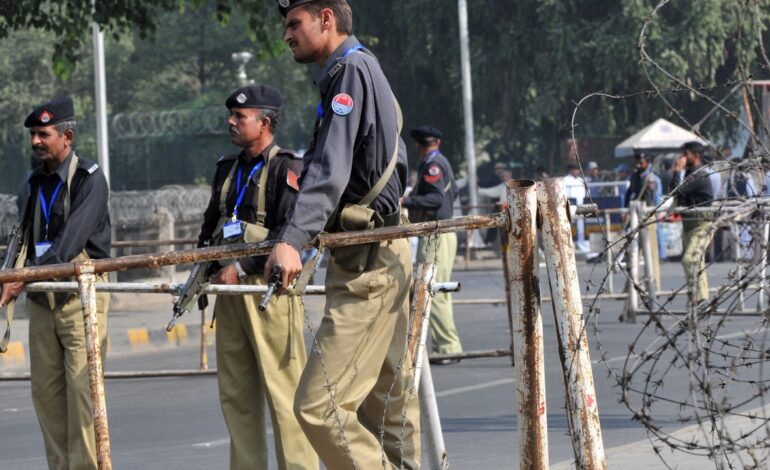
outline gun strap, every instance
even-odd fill
[[[367,194],[362,199],[359,203],[360,205],[368,207],[382,192],[390,179],[397,165],[399,149],[399,141],[403,123],[403,116],[400,105],[394,95],[392,95],[393,102],[394,102],[397,120],[397,129],[393,153],[387,167],[379,179]]]
[[[257,219],[257,224],[264,226],[266,215],[266,191],[270,165],[276,155],[280,152],[281,148],[277,145],[274,144],[269,153],[268,158],[261,172],[258,190]]]
[[[293,288],[293,295],[303,296],[310,280],[316,269],[316,266],[323,252],[324,248],[322,244],[318,244],[316,255],[306,262]]]
[[[261,171],[258,189],[257,216],[257,224],[264,226],[264,222],[266,217],[266,191],[267,181],[269,174],[269,166],[274,157],[280,152],[281,148],[274,144],[267,155],[267,159]],[[240,163],[238,158],[236,158],[223,184],[220,194],[219,208],[221,217],[228,217],[226,203],[227,198],[236,170]],[[250,184],[247,180],[246,184]]]

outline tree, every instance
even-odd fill
[[[561,170],[556,158],[560,142],[571,134],[570,122],[576,101],[592,92],[602,91],[613,94],[629,94],[653,89],[643,70],[647,68],[655,85],[665,90],[677,86],[648,62],[641,63],[638,46],[640,32],[657,2],[646,0],[524,0],[513,2],[478,0],[469,12],[477,141],[496,159]],[[462,118],[456,2],[425,0],[409,2],[368,2],[353,0],[357,29],[364,34],[382,62],[406,111],[408,125],[432,121],[445,130],[448,153],[456,165],[462,160]],[[759,65],[759,40],[767,41],[766,29],[770,15],[769,0],[738,2],[731,0],[680,0],[666,4],[652,17],[646,44],[650,56],[674,75],[694,86],[722,85],[751,75],[767,75],[768,71]],[[644,94],[623,100],[591,100],[579,111],[577,136],[624,136],[662,115],[671,116],[671,111],[660,98]],[[665,94],[688,121],[697,121],[712,105],[688,92]],[[726,119],[711,119],[708,130],[725,132]],[[707,93],[718,100],[731,88],[723,85]]]

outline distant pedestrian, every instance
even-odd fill
[[[711,224],[708,214],[701,211],[687,211],[688,208],[697,208],[709,205],[713,200],[713,192],[708,172],[704,168],[702,158],[704,146],[697,141],[685,143],[682,147],[682,154],[674,167],[674,176],[671,183],[670,191],[675,197],[678,206],[685,208],[683,212],[683,246],[684,250],[682,262],[690,291],[691,298],[699,305],[707,302],[709,297],[707,274],[705,270],[705,255],[711,241]]]

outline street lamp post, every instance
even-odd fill
[[[245,86],[250,83],[246,71],[246,66],[249,61],[254,57],[252,53],[245,51],[233,53],[231,57],[233,61],[238,67],[238,82],[240,86]]]

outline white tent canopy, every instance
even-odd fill
[[[693,133],[664,119],[659,119],[633,135],[615,147],[615,157],[620,158],[629,157],[634,155],[635,151],[640,150],[654,151],[677,150],[686,142],[695,141],[705,144],[705,141]]]

